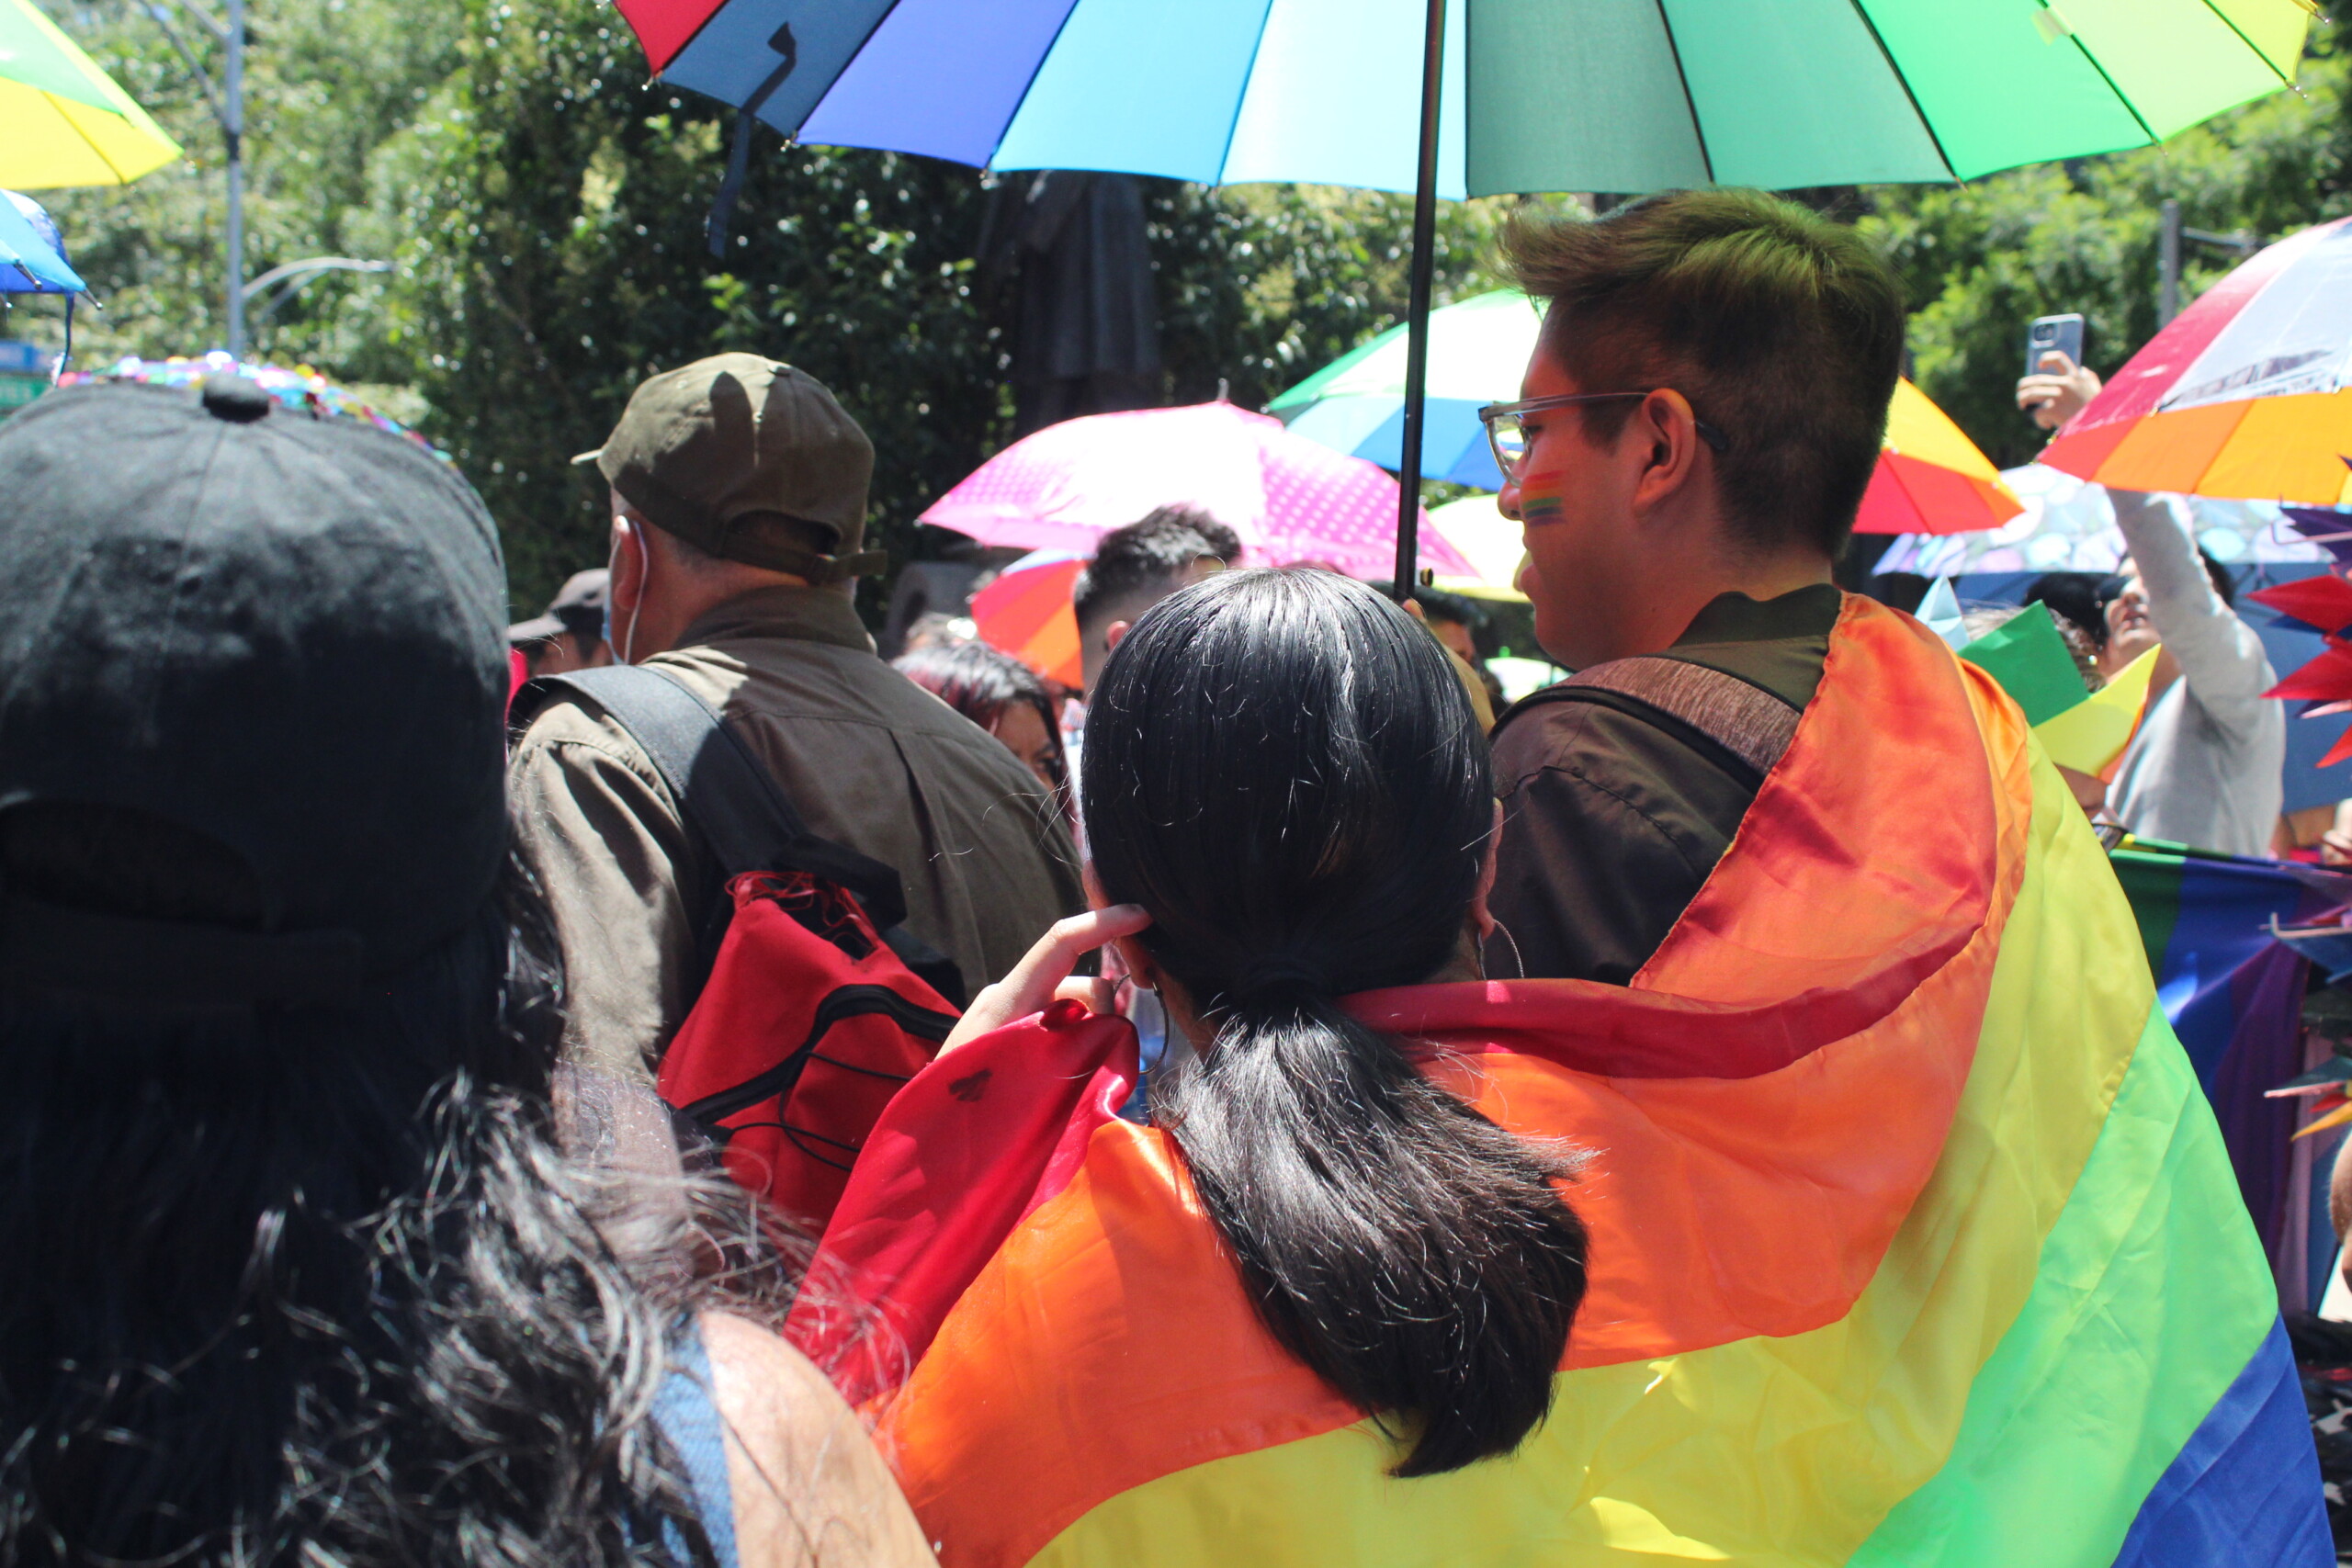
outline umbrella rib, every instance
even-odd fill
[[[2159,143],[2162,140],[2145,119],[2131,98],[2123,93],[2104,66],[2084,43],[2079,34],[2070,30],[2067,35],[2082,57],[2099,75],[2118,102],[2121,104],[2143,130],[2151,145]],[[2051,9],[2044,0],[2043,10]]]
[[[1233,140],[1238,131],[1238,119],[1245,105],[1272,9],[1277,0],[1267,0],[1256,37],[1252,44],[1250,60],[1244,71],[1220,154],[1216,183],[1222,186]]]
[[[2204,0],[2207,9],[2218,17],[2240,40],[2247,49],[2260,59],[2285,85],[2292,87],[2296,85],[2293,77],[2278,69],[2275,62],[2248,38],[2241,28],[2212,0]]]
[[[1857,18],[1866,29],[1890,72],[1904,93],[1918,122],[1953,180],[1961,179],[1933,124],[1919,103],[1906,75],[1895,60],[1861,0],[1849,0]]]
[[[1673,25],[1666,8],[1665,0],[1655,0],[1656,9],[1674,62],[1679,84],[1682,89],[1707,181],[1711,186],[1716,183],[1712,159],[1703,125],[1700,119],[1680,56]]]
[[[900,0],[890,0],[880,11],[855,48],[844,58],[842,67],[812,101],[808,111],[796,126],[789,139],[797,142],[799,129],[821,108],[825,100],[842,77],[846,75],[883,26],[897,9]]]
[[[1080,0],[1069,0],[1052,39],[1039,53],[1018,98],[1002,124],[997,130],[994,145],[999,146],[1023,107],[1046,61],[1050,58],[1078,6]],[[992,147],[989,159],[979,166],[991,175],[997,172],[993,164],[994,151]]]
[[[734,0],[720,0],[671,55],[670,63],[674,63],[681,59],[718,16],[729,8]],[[841,73],[844,73],[881,26],[897,8],[899,0],[890,0],[857,47],[845,58]],[[788,139],[797,140],[797,125],[793,131],[785,133]],[[665,72],[656,72],[653,80],[661,80]],[[817,103],[821,103],[825,93],[820,93]],[[825,91],[829,93],[832,85],[829,83]],[[838,82],[840,73],[833,79]],[[816,104],[811,105],[813,114]],[[804,116],[801,124],[808,117]]]
[[[119,186],[132,183],[121,167],[63,106],[59,95],[42,89],[40,95],[50,105],[51,111],[73,133],[82,141],[91,152],[115,177],[114,183]],[[103,114],[112,111],[99,110]]]

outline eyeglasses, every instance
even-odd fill
[[[1651,393],[1631,391],[1562,395],[1489,405],[1477,411],[1498,468],[1506,479],[1514,479],[1530,444],[1522,421],[1527,414],[1591,402],[1645,398]],[[1720,455],[1728,449],[1728,438],[1721,430],[1706,422],[1694,419],[1694,426],[1701,439]]]

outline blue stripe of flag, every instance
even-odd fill
[[[2146,1498],[2117,1560],[2117,1568],[2212,1568],[2239,1564],[2267,1568],[2332,1568],[2336,1560],[2327,1525],[2311,1425],[2284,1329],[2275,1325],[2251,1360],[2203,1421]]]

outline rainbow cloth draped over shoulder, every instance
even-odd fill
[[[1363,995],[1349,1004],[1368,1022],[1443,1047],[1429,1069],[1509,1129],[1573,1141],[1592,1157],[1566,1194],[1591,1231],[1590,1281],[1546,1421],[1515,1456],[1428,1479],[1391,1479],[1397,1446],[1283,1352],[1261,1326],[1165,1133],[1116,1119],[1136,1069],[1127,1027],[1065,1005],[935,1063],[891,1107],[852,1181],[792,1331],[865,1410],[947,1568],[1025,1564],[1315,1565],[1677,1563],[2082,1565],[2332,1562],[2308,1426],[2268,1276],[2206,1101],[2156,1003],[2132,917],[2080,813],[2007,699],[1907,616],[1849,598],[1815,700],[1711,881],[1630,989],[1565,981],[1462,983]]]

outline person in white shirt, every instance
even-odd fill
[[[2278,681],[2258,637],[2235,613],[2223,579],[2208,570],[2177,500],[2133,491],[2109,491],[2117,523],[2131,553],[2104,604],[2102,670],[2111,677],[2151,649],[2159,649],[2144,718],[2109,784],[2109,805],[2116,818],[2136,836],[2252,857],[2268,854],[2283,800],[2285,716],[2280,702],[2263,696]],[[2017,400],[2042,427],[2055,429],[2098,394],[2098,375],[2053,353],[2043,357],[2041,372],[2019,380]]]

